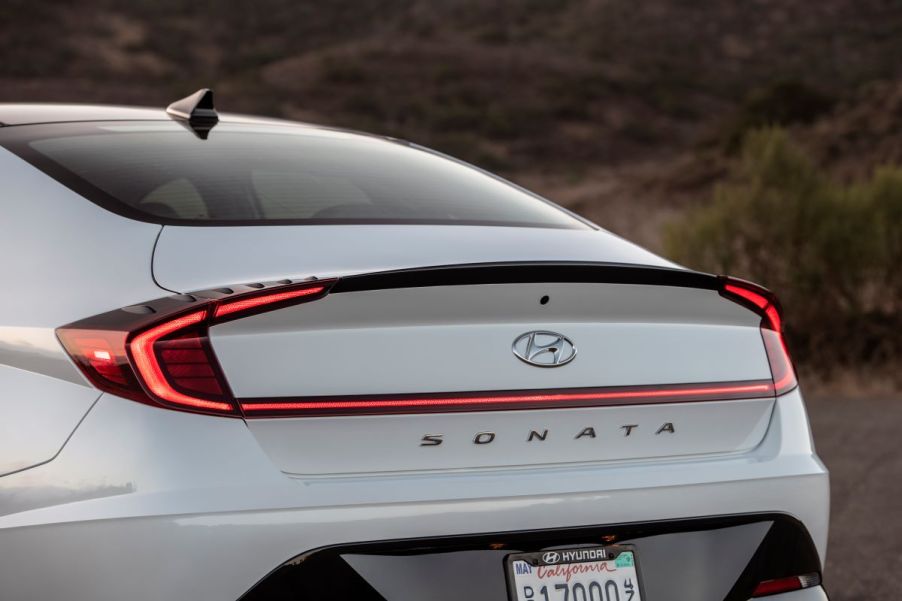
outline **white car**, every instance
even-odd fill
[[[806,412],[783,340],[780,308],[772,295],[754,284],[681,268],[501,179],[409,142],[316,126],[218,114],[207,89],[162,109],[64,105],[0,105],[0,411],[0,598],[4,601],[345,601],[732,601],[774,595],[782,601],[825,600],[821,579],[828,532],[828,474],[813,448]]]

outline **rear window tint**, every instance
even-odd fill
[[[583,229],[589,226],[547,201],[473,167],[419,147],[361,135],[303,127],[219,123],[203,141],[174,121],[125,123],[75,123],[15,127],[1,133],[0,144],[94,202],[125,216],[158,223],[196,225],[364,223],[419,223],[500,225]]]

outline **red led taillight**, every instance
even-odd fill
[[[259,286],[211,291],[211,297],[183,295],[109,313],[58,329],[57,334],[64,347],[89,380],[100,389],[135,400],[192,411],[238,416],[240,409],[228,387],[208,340],[208,328],[222,322],[319,298],[325,295],[334,281],[298,284],[278,285],[260,290]]]
[[[763,581],[758,584],[751,595],[755,598],[778,594],[805,589],[817,586],[822,582],[819,573],[804,574],[806,575],[788,577]]]
[[[331,292],[356,291],[355,285],[334,280],[297,283],[255,284],[168,297],[140,305],[117,310],[59,328],[57,334],[64,347],[89,380],[104,391],[149,404],[196,412],[249,417],[481,411],[687,402],[772,397],[796,387],[795,374],[782,337],[782,317],[776,300],[767,290],[740,280],[720,277],[719,293],[761,315],[760,329],[772,373],[770,380],[712,382],[573,389],[489,391],[312,397],[234,398],[209,341],[209,328],[224,322],[321,298]]]
[[[94,384],[103,389],[115,390],[117,394],[128,394],[129,389],[134,382],[125,351],[125,340],[128,332],[98,330],[75,327],[66,327],[57,331],[59,338],[76,363]]]
[[[127,380],[119,361],[113,349],[115,343],[99,335],[95,338],[90,337],[91,333],[89,332],[82,337],[77,338],[77,344],[82,347],[85,359],[91,368],[96,371],[99,376],[111,382],[121,385],[127,385]]]
[[[227,413],[234,412],[234,405],[224,394],[224,380],[216,367],[212,354],[207,348],[205,327],[197,327],[205,323],[210,311],[206,308],[166,321],[132,337],[128,346],[135,370],[139,374],[146,389],[157,398],[174,405],[196,409]],[[186,358],[183,352],[194,350],[194,355]],[[185,333],[194,330],[190,335]],[[177,334],[177,338],[170,337]]]
[[[726,277],[721,279],[721,295],[747,307],[759,314],[762,318],[760,330],[773,378],[775,391],[778,395],[789,391],[796,387],[797,381],[794,368],[783,335],[783,320],[779,304],[776,298],[769,290],[747,281]]]
[[[607,406],[758,398],[774,396],[771,381],[758,381],[690,385],[611,387],[591,389],[561,389],[545,391],[494,391],[478,393],[415,394],[364,396],[261,399],[239,399],[241,408],[247,417],[290,415],[327,415],[466,411],[554,408],[568,408],[584,406]]]
[[[273,304],[302,299],[305,297],[316,296],[323,292],[325,286],[310,286],[282,292],[276,292],[266,295],[255,295],[248,298],[239,298],[221,302],[215,307],[214,318],[222,318],[228,315],[240,314],[245,316],[251,312],[263,308],[271,307]]]

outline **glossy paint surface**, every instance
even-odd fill
[[[203,289],[239,282],[262,281],[313,276],[326,277],[426,266],[507,261],[591,261],[673,267],[672,263],[614,235],[600,230],[566,230],[509,227],[413,225],[389,225],[319,226],[312,225],[220,228],[165,227],[161,236],[154,259],[154,275],[163,287],[175,290]]]
[[[59,451],[80,420],[99,396],[99,392],[87,387],[33,372],[0,365],[0,381],[4,385],[0,398],[0,454],[0,476],[27,468],[51,460]]]
[[[153,245],[160,227],[126,220],[98,208],[0,147],[1,214],[0,223],[0,281],[4,282],[0,301],[0,412],[0,474],[20,470],[50,460],[55,456],[99,394],[87,382],[63,350],[55,336],[55,328],[79,317],[130,304],[143,297],[159,296],[162,290],[153,283],[150,270]]]
[[[826,549],[828,477],[813,451],[801,397],[796,391],[779,398],[766,436],[754,450],[730,457],[534,468],[527,471],[505,468],[436,474],[391,473],[349,477],[289,477],[276,467],[241,420],[191,415],[152,408],[104,395],[53,462],[0,479],[0,576],[11,598],[53,598],[64,594],[73,601],[126,597],[140,601],[165,598],[236,599],[277,565],[307,550],[339,543],[604,523],[619,523],[709,515],[779,512],[794,516],[806,525],[822,558]],[[164,568],[171,578],[144,580],[144,573],[174,548],[191,562],[165,561]],[[119,575],[114,579],[96,579],[95,570],[101,565]],[[42,575],[48,562],[55,566],[56,576],[50,580]],[[139,591],[132,584],[145,580]]]
[[[224,324],[211,329],[211,340],[235,394],[240,397],[340,395],[536,389],[713,382],[771,378],[755,315],[709,290],[617,284],[503,284],[488,286],[445,286],[332,294],[320,300]],[[538,329],[551,330],[568,336],[579,350],[575,360],[560,368],[538,369],[515,358],[511,343],[525,332]],[[544,306],[538,301],[546,294],[551,299]],[[351,371],[355,378],[341,377]]]
[[[450,437],[489,425],[500,434],[542,418],[567,429],[584,419],[607,421],[661,419],[661,407],[532,412],[486,416],[467,413],[418,419],[324,420],[308,431],[288,421],[211,417],[153,407],[100,392],[90,386],[55,339],[56,327],[176,292],[310,275],[337,276],[411,267],[497,261],[584,261],[674,267],[671,263],[607,232],[468,226],[378,226],[170,227],[129,220],[96,206],[0,148],[2,281],[5,287],[0,299],[0,484],[0,599],[14,601],[37,599],[157,601],[161,599],[236,600],[282,563],[315,548],[361,542],[745,514],[785,514],[802,521],[823,561],[828,529],[828,474],[814,452],[801,394],[797,389],[775,399],[736,400],[688,410],[673,423],[690,437],[674,447],[649,438],[639,450],[608,439],[593,454],[572,453],[562,446],[518,458],[518,450],[502,445],[481,455],[463,443],[448,443],[452,452],[437,458],[417,444],[423,428],[441,428]],[[529,384],[538,388],[605,382],[661,382],[668,378],[768,377],[755,316],[715,295],[677,293],[665,285],[646,294],[630,294],[625,284],[596,307],[559,287],[572,304],[551,320],[533,300],[528,308],[511,305],[515,297],[456,297],[441,316],[441,300],[424,291],[405,298],[385,291],[350,293],[312,313],[278,312],[223,326],[212,340],[236,389],[252,394],[454,390]],[[454,327],[475,328],[502,346],[505,364],[476,352],[462,374],[417,360],[407,376],[382,356],[371,362],[379,369],[367,373],[364,357],[349,349],[370,329],[375,341],[397,326],[399,339],[415,353],[419,340],[431,355],[468,348]],[[524,328],[577,329],[585,338],[577,360],[557,370],[533,369],[510,354],[511,342]],[[311,373],[292,379],[293,356],[312,333],[321,347],[346,356],[346,369],[313,353],[305,356]],[[819,588],[774,598],[780,601],[820,601],[826,597]],[[578,366],[597,343],[599,371]],[[714,355],[699,346],[719,341],[731,349]],[[370,297],[384,300],[378,313],[357,302]],[[597,339],[618,341],[614,352]],[[635,367],[644,347],[647,366]],[[96,109],[71,113],[88,119]],[[670,299],[668,312],[655,303]]]

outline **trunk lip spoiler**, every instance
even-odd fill
[[[369,272],[339,277],[329,294],[390,289],[463,285],[529,283],[552,283],[557,282],[656,285],[715,290],[719,290],[720,282],[717,276],[692,270],[630,263],[567,261],[516,261],[510,262],[470,263],[409,268],[394,270]]]

